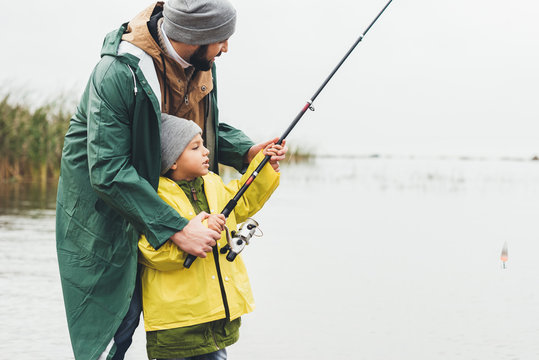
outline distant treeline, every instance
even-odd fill
[[[8,94],[0,100],[0,182],[13,181],[28,181],[45,183],[49,180],[57,178],[59,174],[60,161],[64,135],[66,133],[72,111],[66,111],[64,107],[53,102],[41,106],[35,109],[26,104],[19,104],[10,101]]]

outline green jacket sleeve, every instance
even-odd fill
[[[129,111],[135,100],[131,75],[127,65],[116,60],[101,62],[92,76],[87,108],[88,130],[88,161],[91,184],[102,200],[112,207],[131,223],[140,234],[144,234],[153,248],[159,248],[174,233],[181,230],[188,222],[160,198],[149,182],[138,174],[131,162],[131,148],[132,144]],[[159,153],[155,157],[159,162]]]
[[[220,123],[218,129],[218,156],[219,162],[225,165],[230,166],[242,173],[244,172],[248,164],[244,163],[245,156],[250,148],[254,145],[254,142],[241,131],[225,123]]]

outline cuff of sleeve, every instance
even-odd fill
[[[151,233],[145,234],[146,237],[151,246],[157,251],[162,245],[166,243],[169,238],[177,232],[182,230],[188,224],[188,220],[184,218],[179,218],[176,224],[168,226],[157,233]]]

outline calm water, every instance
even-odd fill
[[[255,240],[244,252],[257,302],[256,311],[244,317],[241,341],[229,349],[229,359],[414,359],[539,359],[539,232],[537,217],[539,210],[539,162],[384,159],[318,159],[310,163],[283,167],[281,187],[257,217],[265,236]],[[54,235],[54,190],[4,185],[0,189],[0,325],[0,354],[6,359],[72,359],[57,268]],[[144,331],[140,327],[126,359],[145,359]],[[501,268],[499,257],[504,242],[508,243],[509,259],[506,270]]]

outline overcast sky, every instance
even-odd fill
[[[532,0],[451,0],[394,0],[390,6],[314,104],[317,111],[307,113],[289,138],[291,144],[300,145],[318,153],[347,154],[367,154],[376,153],[401,155],[426,154],[510,155],[529,156],[539,153],[539,2]],[[229,52],[218,59],[220,119],[239,127],[257,141],[281,134],[336,64],[385,4],[386,0],[334,1],[302,0],[289,1],[279,0],[266,1],[234,0],[238,15],[237,32],[230,40]],[[5,2],[0,17],[0,39],[4,47],[0,77],[2,90],[18,94],[25,92],[51,99],[63,92],[74,99],[78,98],[98,57],[104,35],[152,3],[140,0],[118,1],[27,0],[23,2]]]

